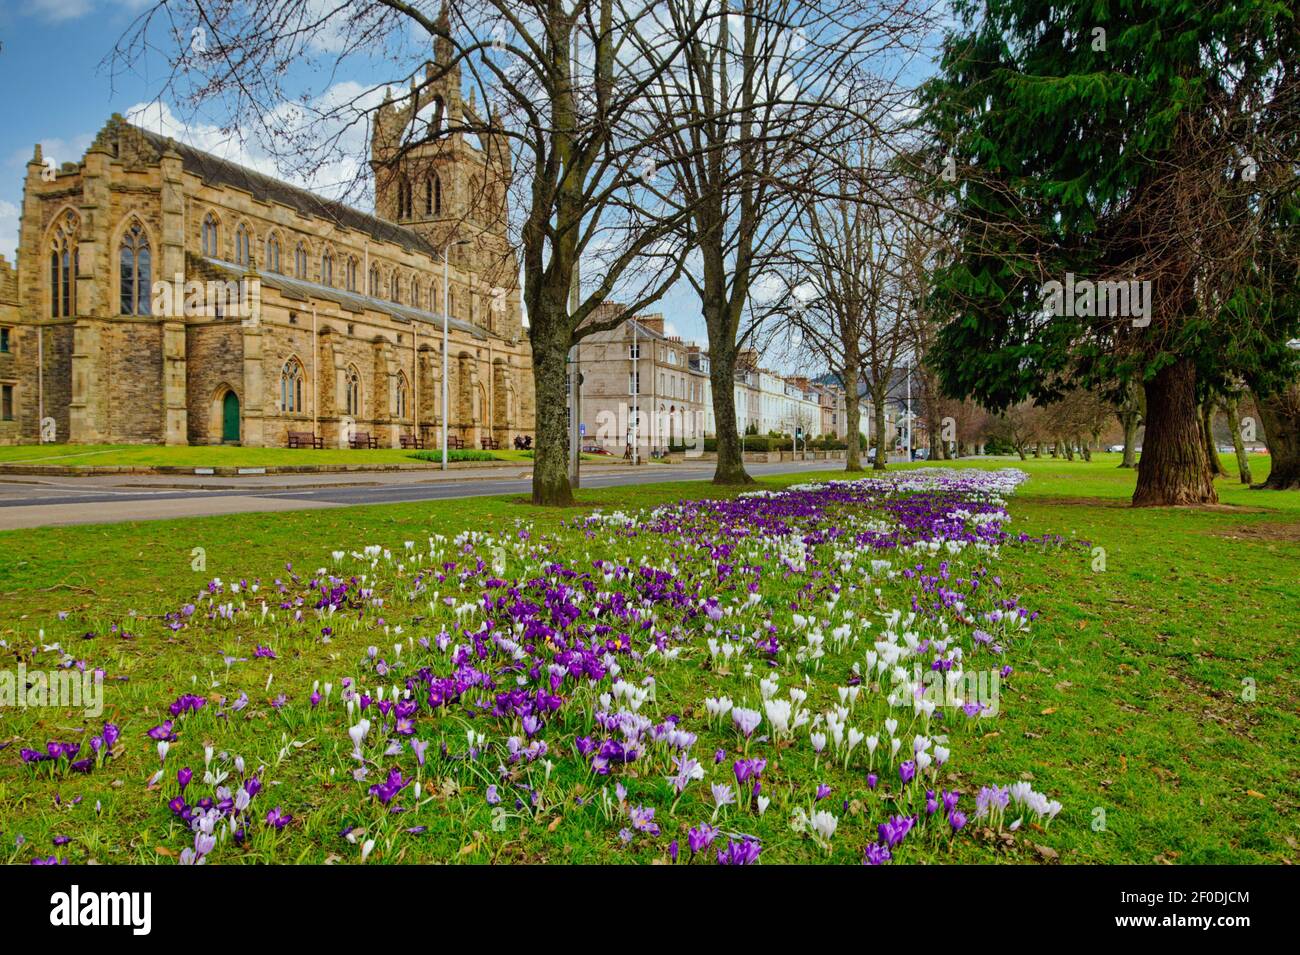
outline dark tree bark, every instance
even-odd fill
[[[1265,482],[1257,487],[1276,490],[1300,489],[1300,383],[1293,383],[1284,391],[1266,398],[1256,398],[1256,404],[1258,408],[1270,457],[1270,473]]]
[[[712,482],[716,485],[735,486],[755,483],[744,467],[742,442],[738,432],[735,405],[735,365],[737,356],[733,334],[710,334],[711,347],[710,358],[710,373],[717,445],[717,461]]]
[[[1206,457],[1196,399],[1196,369],[1191,359],[1181,358],[1163,368],[1144,384],[1147,410],[1143,452],[1138,467],[1138,481],[1132,500],[1133,506],[1181,506],[1217,503],[1218,499]]]
[[[569,422],[565,385],[567,373],[566,359],[571,343],[571,329],[562,292],[558,302],[553,301],[554,295],[545,296],[539,314],[532,316],[529,331],[534,361],[534,383],[537,437],[533,464],[532,503],[539,505],[566,506],[574,501],[568,473],[567,441]],[[546,314],[558,309],[558,314]]]

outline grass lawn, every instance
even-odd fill
[[[399,449],[319,449],[260,448],[236,446],[78,445],[55,444],[40,446],[0,446],[0,466],[21,464],[93,468],[100,467],[240,467],[423,464],[414,451]],[[531,464],[531,452],[505,449],[490,453],[493,459]],[[584,455],[583,460],[604,463],[611,459],[605,456]]]
[[[667,858],[667,844],[711,817],[709,784],[727,781],[745,746],[729,722],[708,720],[702,700],[723,695],[760,711],[758,679],[772,671],[751,645],[734,665],[712,660],[706,639],[734,629],[739,644],[771,622],[780,638],[780,688],[806,687],[812,714],[832,708],[873,637],[804,662],[793,656],[804,640],[791,612],[840,622],[841,607],[883,628],[883,613],[907,609],[920,584],[895,572],[918,562],[933,576],[946,555],[911,558],[823,541],[813,544],[821,571],[766,554],[757,607],[742,607],[745,588],[729,589],[760,557],[743,536],[700,533],[691,549],[671,533],[627,534],[615,524],[583,527],[583,509],[540,510],[505,497],[116,525],[54,528],[0,533],[0,630],[6,667],[53,668],[63,655],[105,670],[104,716],[91,722],[74,710],[15,710],[1,715],[0,860],[25,863],[37,855],[106,862],[173,862],[194,839],[166,804],[179,793],[175,770],[192,766],[191,801],[216,790],[202,781],[205,743],[214,747],[212,768],[238,784],[237,755],[262,784],[243,845],[222,841],[211,861],[357,861],[371,838],[370,861],[651,861]],[[954,839],[938,819],[906,839],[895,861],[1274,863],[1299,860],[1296,796],[1299,715],[1300,494],[1253,491],[1223,480],[1217,509],[1130,509],[1134,472],[1116,469],[1117,455],[1096,455],[1094,462],[972,461],[981,470],[1018,466],[1031,476],[1008,501],[1011,533],[1062,535],[1074,544],[1006,543],[997,559],[968,549],[948,559],[956,588],[982,565],[1002,579],[970,607],[1011,599],[1040,614],[1027,634],[1007,635],[998,715],[972,721],[945,713],[952,756],[938,787],[958,790],[968,815],[980,786],[1024,781],[1064,806],[1050,826],[1029,817],[1014,834],[972,820]],[[655,723],[679,713],[708,776],[689,785],[676,808],[666,760],[648,755],[609,776],[593,775],[574,754],[573,738],[592,734],[596,692],[564,684],[572,703],[541,732],[551,752],[512,762],[507,736],[529,743],[518,719],[468,715],[463,707],[418,712],[416,737],[431,744],[422,769],[409,750],[384,757],[383,719],[371,705],[367,779],[355,782],[348,729],[360,719],[340,704],[342,677],[354,677],[371,694],[424,668],[448,672],[448,654],[412,641],[480,623],[479,595],[491,577],[534,579],[550,559],[590,572],[595,559],[628,563],[638,554],[667,575],[657,619],[680,659],[618,657],[632,688],[653,672],[656,692],[640,712]],[[891,813],[919,812],[919,794],[873,756],[881,785],[870,790],[862,747],[844,765],[813,753],[806,726],[787,744],[753,741],[751,755],[764,755],[765,813],[729,806],[716,817],[725,834],[753,833],[770,861],[855,863]],[[84,776],[44,763],[24,767],[16,753],[57,740],[86,742],[106,719],[122,728],[113,757]],[[627,513],[687,498],[725,496],[703,482],[582,490],[582,504]],[[317,567],[359,582],[348,591],[355,604],[322,621],[310,601],[295,607]],[[169,718],[166,707],[185,692],[208,697],[204,709],[178,718],[162,781],[148,789],[160,759],[145,731]],[[680,606],[690,609],[713,594],[729,608],[719,619],[673,610],[672,581],[715,580]],[[790,825],[792,818],[822,807],[840,819],[828,853]],[[399,792],[400,815],[367,791],[394,767],[422,784]],[[874,734],[889,711],[865,701],[848,721]],[[636,832],[628,808],[654,806],[661,835]],[[875,569],[869,586],[846,586],[880,557],[894,561],[893,573]],[[594,570],[595,590],[644,596]],[[199,609],[175,632],[162,617],[188,603]],[[312,686],[333,682],[333,700],[310,708]],[[295,819],[281,831],[262,820],[277,805]],[[736,557],[714,552],[730,583],[698,547],[734,546]],[[847,506],[831,515],[846,526],[872,518]],[[770,489],[817,479],[803,474],[761,482]],[[210,603],[195,597],[215,577],[225,583]],[[835,615],[826,610],[832,581],[844,585]],[[260,592],[231,594],[230,585],[256,579]],[[358,592],[369,586],[386,598],[380,607]],[[485,733],[471,760],[467,732]],[[971,670],[988,656],[967,645]],[[498,673],[498,693],[515,686],[508,673]],[[352,557],[370,544],[392,552]],[[818,782],[833,793],[814,805]]]

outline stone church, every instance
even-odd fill
[[[510,151],[470,99],[462,101],[459,70],[441,42],[421,81],[399,99],[385,101],[372,127],[370,164],[374,175],[375,215],[366,214],[112,117],[80,161],[54,169],[37,148],[26,172],[17,263],[0,262],[0,442],[219,444],[285,446],[289,432],[315,432],[327,447],[345,447],[351,435],[365,432],[385,448],[415,434],[437,447],[443,415],[467,448],[494,438],[503,447],[534,428],[533,361],[521,318],[517,260],[506,233]],[[442,408],[444,308],[449,316],[448,405]],[[444,256],[450,292],[444,299]]]

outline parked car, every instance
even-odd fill
[[[612,456],[612,452],[599,445],[592,444],[583,447],[583,453],[595,455],[607,455]]]
[[[1122,453],[1124,450],[1124,445],[1120,444],[1108,446],[1107,451],[1111,453]]]
[[[913,452],[913,460],[929,460],[929,450],[925,448],[916,448]]]

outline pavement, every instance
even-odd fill
[[[81,477],[45,477],[10,475],[0,477],[0,530],[76,524],[171,519],[241,513],[287,511],[499,495],[531,493],[531,469],[494,467],[478,469],[292,474],[249,475],[232,478],[177,475],[101,475]],[[581,486],[589,488],[709,479],[715,467],[711,461],[678,465],[647,464],[636,468],[608,465],[584,468]],[[749,474],[756,476],[843,469],[842,460],[748,464]]]

